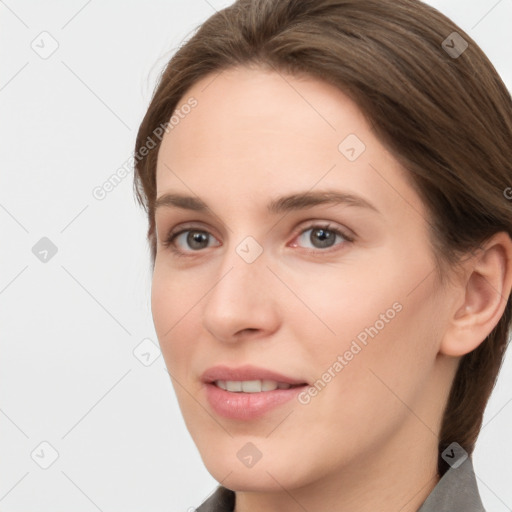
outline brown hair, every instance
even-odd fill
[[[156,128],[168,122],[180,100],[191,86],[206,75],[237,66],[258,65],[294,75],[306,74],[335,85],[357,104],[382,142],[408,171],[408,178],[426,205],[429,215],[431,241],[440,277],[455,269],[462,255],[471,252],[498,231],[512,232],[512,211],[503,190],[512,183],[512,98],[492,64],[474,41],[454,23],[435,9],[417,0],[238,0],[233,5],[211,16],[174,55],[163,72],[136,138],[135,194],[147,212],[149,223],[148,235],[153,266],[156,252],[155,222],[153,205],[156,198],[156,165],[159,146],[141,156],[140,151]],[[461,358],[442,420],[439,444],[438,471],[441,476],[449,469],[440,454],[454,440],[471,455],[482,424],[484,410],[497,378],[507,344],[512,305],[509,295],[504,314],[489,336],[474,350]],[[448,54],[448,48],[465,48],[452,32],[457,32],[469,46],[460,56]]]

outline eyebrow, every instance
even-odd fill
[[[330,190],[324,191],[297,193],[273,199],[267,204],[267,211],[274,215],[294,210],[299,210],[309,208],[318,205],[329,204],[333,205],[342,204],[373,210],[377,213],[381,213],[374,205],[362,197],[354,194]],[[199,212],[203,212],[209,209],[208,205],[198,197],[169,193],[163,195],[156,199],[154,206],[155,211],[159,208],[164,207],[185,209]]]

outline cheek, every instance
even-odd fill
[[[206,275],[196,270],[186,271],[175,265],[171,265],[167,260],[166,254],[162,251],[161,255],[157,254],[152,278],[151,299],[151,306],[156,329],[158,334],[169,335],[178,327],[189,311],[197,305],[208,290]]]
[[[350,349],[353,341],[357,339],[361,347],[369,346],[370,340],[384,337],[390,330],[390,325],[400,323],[400,316],[403,316],[404,298],[399,290],[400,286],[392,272],[387,272],[384,276],[380,273],[368,271],[369,265],[354,266],[347,268],[341,268],[336,272],[331,268],[322,269],[310,274],[306,280],[299,276],[288,280],[290,286],[301,300],[295,300],[291,297],[291,303],[287,308],[287,317],[282,320],[288,325],[294,328],[294,337],[308,352],[307,362],[311,357],[323,367],[336,356]]]
[[[187,341],[194,337],[193,331],[198,329],[199,324],[194,314],[204,292],[200,293],[199,287],[194,287],[177,272],[172,273],[159,268],[156,264],[153,276],[151,294],[151,306],[154,326],[167,367],[173,373],[189,366],[185,363],[181,364],[187,353],[192,347],[192,343],[178,343],[177,340],[183,339],[185,332]]]
[[[151,308],[155,329],[160,342],[164,342],[166,337],[166,333],[171,329],[178,319],[179,311],[176,307],[178,303],[177,298],[176,289],[171,280],[167,279],[155,268],[153,276],[151,294]]]
[[[328,270],[312,279],[293,282],[294,289],[307,305],[310,312],[298,304],[295,311],[290,310],[287,325],[294,325],[293,339],[300,340],[302,356],[312,370],[312,378],[320,380],[319,387],[326,383],[325,387],[334,390],[337,397],[343,396],[350,403],[368,404],[392,395],[386,386],[412,398],[430,373],[437,351],[437,334],[442,322],[442,297],[437,291],[429,260],[416,257],[406,265],[397,264],[395,258],[379,258],[380,265],[354,266],[337,274]],[[336,400],[335,395],[322,391],[321,401]]]

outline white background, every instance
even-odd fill
[[[132,154],[137,129],[147,107],[159,72],[179,44],[198,24],[231,1],[207,0],[128,2],[122,0],[49,2],[5,0],[0,2],[0,234],[0,510],[4,512],[184,511],[202,502],[215,486],[186,430],[161,356],[146,367],[132,353],[146,337],[156,342],[150,311],[149,250],[145,240],[146,218],[133,199],[131,174],[101,201],[94,198],[91,190],[105,182]],[[482,498],[488,512],[512,511],[512,437],[512,357],[509,353],[489,404],[474,458]],[[448,0],[430,2],[466,30],[488,55],[506,83],[512,90],[512,0]],[[42,237],[48,237],[59,251],[44,264],[31,251]],[[45,60],[30,47],[44,37],[46,51],[55,39],[59,47]],[[46,470],[37,465],[51,462],[51,449],[39,444],[45,440],[59,453],[56,461]],[[45,30],[52,36],[39,36]]]

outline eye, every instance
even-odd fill
[[[200,251],[211,246],[210,242],[216,239],[206,230],[195,228],[196,229],[190,228],[186,229],[182,229],[177,232],[171,232],[162,243],[163,246],[169,248],[178,255],[185,255],[187,253]],[[220,245],[220,242],[215,245]]]
[[[208,231],[197,227],[186,227],[177,231],[171,231],[167,237],[162,241],[162,245],[170,250],[178,256],[193,256],[194,252],[199,253],[204,249],[209,247],[222,245]],[[302,230],[293,240],[299,240],[299,243],[293,242],[289,246],[294,247],[300,246],[309,249],[326,249],[347,243],[353,242],[354,237],[343,232],[340,228],[333,227],[329,223],[325,224],[313,224]]]
[[[322,225],[315,224],[310,226],[302,231],[295,239],[299,240],[301,247],[305,244],[307,249],[327,249],[334,246],[337,240],[341,239],[347,242],[352,242],[354,238],[344,233],[339,229],[331,226],[330,224]],[[291,246],[295,248],[298,244],[292,242]],[[311,244],[309,247],[306,245]]]

